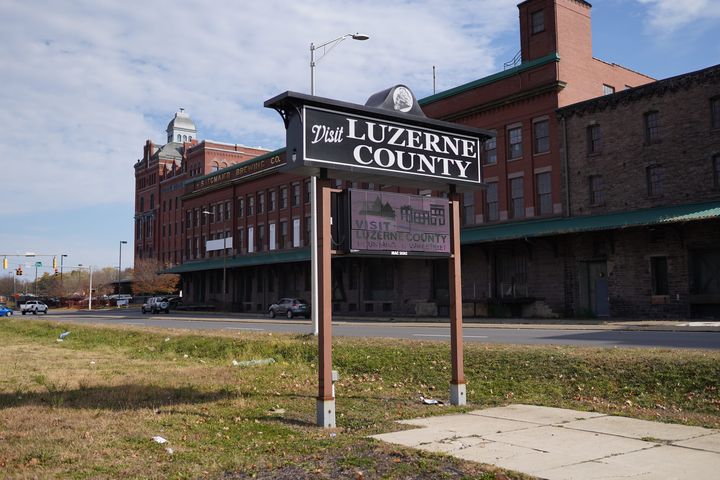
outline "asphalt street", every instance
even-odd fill
[[[472,323],[463,325],[463,337],[466,342],[478,342],[504,344],[568,345],[606,347],[689,348],[720,349],[720,328],[701,328],[697,332],[680,321],[675,324],[664,322],[664,329],[615,326],[577,325],[570,324],[550,325],[505,324],[501,326]],[[122,310],[74,311],[53,311],[47,316],[27,316],[22,318],[93,324],[107,324],[178,329],[244,331],[288,333],[312,333],[311,322],[305,319],[273,320],[257,315],[244,317],[209,313],[188,313],[172,312],[168,314],[144,315],[137,309]],[[333,321],[333,336],[400,338],[433,341],[449,341],[449,324],[442,323],[344,321]]]

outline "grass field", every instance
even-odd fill
[[[720,428],[720,352],[699,351],[510,346],[471,344],[465,346],[468,407],[421,406],[419,396],[447,399],[450,374],[449,345],[437,342],[334,338],[334,366],[342,375],[337,385],[337,429],[327,430],[315,427],[315,397],[317,393],[316,338],[309,336],[239,333],[204,333],[57,324],[46,321],[0,320],[0,478],[284,478],[296,480],[307,478],[437,478],[496,479],[496,473],[489,467],[384,444],[368,439],[368,435],[400,429],[395,420],[515,403],[523,403],[597,411],[647,419]],[[248,367],[234,366],[232,360],[240,361],[273,357],[276,363]],[[72,331],[62,343],[56,340],[65,327]],[[160,445],[151,438],[162,435],[169,443]],[[509,478],[525,478],[508,472]]]

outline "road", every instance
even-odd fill
[[[463,337],[466,342],[479,342],[504,344],[568,345],[606,347],[639,347],[720,349],[720,331],[668,331],[615,329],[590,326],[579,328],[575,326],[518,326],[506,325],[501,328],[478,324],[466,324],[463,329]],[[243,331],[290,333],[309,333],[312,329],[308,320],[272,320],[256,315],[243,318],[203,313],[186,313],[174,312],[170,314],[144,315],[137,309],[124,310],[80,311],[51,311],[47,319],[57,321],[96,324],[100,323],[141,327],[153,327],[177,329]],[[337,321],[333,325],[333,336],[344,336],[398,338],[432,341],[449,341],[449,324],[408,323],[350,322]],[[22,318],[46,319],[43,315]]]

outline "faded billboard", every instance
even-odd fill
[[[350,253],[372,253],[402,256],[413,255],[450,255],[450,232],[449,205],[447,199],[412,195],[350,189]]]

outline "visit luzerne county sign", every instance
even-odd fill
[[[383,108],[352,104],[288,91],[268,101],[264,104],[279,111],[287,126],[287,170],[299,169],[300,174],[317,175],[321,168],[329,170],[332,178],[365,181],[371,177],[375,183],[410,185],[444,191],[450,185],[458,186],[458,192],[482,187],[480,157],[483,143],[492,134],[479,129],[425,117],[411,92],[406,87],[399,85],[373,95],[368,102],[374,101]]]
[[[385,192],[349,189],[350,214],[349,254],[381,254],[395,256],[406,256],[425,255],[446,256],[450,255],[450,236],[449,205],[446,199]]]

